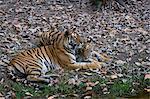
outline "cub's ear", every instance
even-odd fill
[[[66,38],[69,34],[70,36],[70,30],[66,30],[64,34]]]
[[[72,29],[72,32],[75,32],[76,28],[74,26]]]

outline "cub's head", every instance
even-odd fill
[[[71,30],[69,30],[65,31],[64,36],[64,40],[63,44],[64,42],[64,47],[68,50],[72,52],[75,52],[75,50],[82,42],[80,37],[79,34],[78,35],[75,31],[75,29]]]
[[[76,61],[78,62],[82,62],[89,61],[89,60],[91,56],[91,54],[93,50],[94,45],[92,41],[92,38],[88,37],[90,38],[85,38],[83,42],[75,51]]]

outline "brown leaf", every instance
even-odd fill
[[[87,82],[86,85],[88,86],[92,86],[92,87],[98,84],[100,82],[98,81],[94,82],[96,83],[91,82]]]
[[[145,88],[144,90],[147,90],[145,91],[150,92],[150,89]]]
[[[150,79],[150,74],[145,74],[144,80],[145,79]]]
[[[28,96],[34,96],[30,93],[28,92],[24,93]]]
[[[87,72],[83,73],[89,76],[93,75],[92,74],[92,73]]]
[[[118,78],[117,75],[111,75],[111,77],[110,75],[111,79],[115,79]]]
[[[84,99],[91,99],[91,96],[85,96]]]
[[[76,83],[76,82],[74,78],[72,78],[68,80],[68,84],[72,84],[75,85]]]
[[[58,93],[57,95],[53,95],[47,98],[50,99],[54,99],[59,96]]]
[[[86,91],[92,90],[92,87],[86,87]]]
[[[1,92],[0,95],[0,99],[5,99],[3,94]]]

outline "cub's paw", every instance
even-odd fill
[[[103,63],[101,62],[100,62],[93,60],[94,66],[93,64],[92,69],[101,69]]]

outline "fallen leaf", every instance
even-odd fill
[[[0,99],[5,99],[3,94],[1,92],[0,95]]]
[[[115,79],[118,78],[117,75],[111,75],[111,77],[110,75],[111,79]]]
[[[49,99],[54,99],[60,95],[53,95],[49,97],[47,98]]]
[[[98,84],[100,82],[98,81],[94,82],[96,83],[92,82],[87,82],[86,85],[88,86],[92,86],[92,87]]]
[[[145,79],[150,79],[150,74],[145,74],[144,80]]]
[[[87,72],[83,73],[89,76],[93,75],[92,74],[92,73]]]
[[[145,88],[144,90],[148,92],[150,92],[150,89]]]
[[[101,91],[105,92],[108,91],[108,88],[106,87]]]
[[[33,96],[31,93],[27,92],[25,94],[29,96]]]
[[[92,87],[86,87],[86,91],[92,90]]]
[[[91,99],[91,96],[85,96],[84,99]]]
[[[68,80],[68,84],[72,84],[75,85],[76,83],[76,82],[74,78],[72,78]]]

